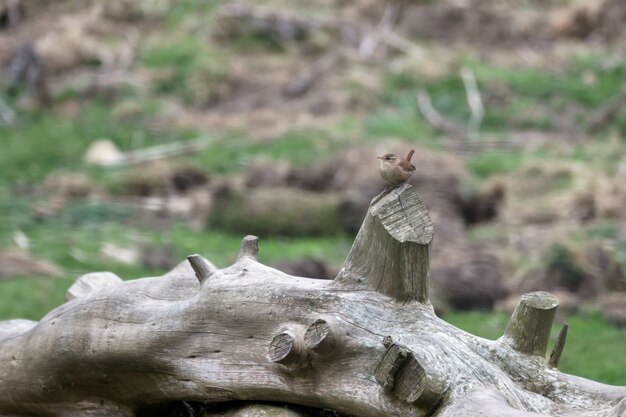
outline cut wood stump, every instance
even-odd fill
[[[412,187],[404,185],[375,197],[351,250],[335,281],[293,277],[257,262],[258,238],[246,236],[235,264],[219,270],[200,255],[193,255],[164,276],[121,282],[111,276],[80,287],[69,300],[37,322],[15,320],[0,322],[0,416],[145,416],[147,412],[169,404],[220,403],[233,400],[286,403],[334,410],[362,417],[560,416],[575,417],[623,417],[626,412],[626,387],[610,386],[562,373],[556,369],[566,339],[562,334],[549,361],[545,358],[548,338],[558,301],[548,293],[533,293],[523,296],[502,338],[494,341],[473,336],[437,318],[428,299],[428,271],[433,229],[428,212]]]

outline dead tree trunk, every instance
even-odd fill
[[[131,416],[150,406],[173,401],[223,402],[231,400],[276,401],[332,409],[364,417],[403,416],[523,416],[618,417],[626,414],[626,388],[605,385],[561,373],[545,357],[550,327],[558,301],[546,292],[524,296],[502,338],[493,341],[475,337],[437,318],[428,300],[428,259],[433,230],[427,211],[411,187],[404,185],[374,199],[350,254],[336,280],[328,281],[289,276],[256,262],[257,239],[246,236],[236,263],[221,270],[197,254],[164,276],[120,282],[114,277],[89,274],[70,290],[72,300],[54,310],[38,322],[8,321],[0,323],[0,415],[85,416],[108,415]]]

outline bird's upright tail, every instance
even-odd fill
[[[415,151],[412,148],[412,151],[411,149],[407,155],[406,160],[406,161],[410,163],[411,161],[411,159]]]

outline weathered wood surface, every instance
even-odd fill
[[[523,353],[541,356],[545,356],[550,332],[558,304],[558,299],[552,295],[546,292],[532,292],[522,296],[520,301],[516,307],[505,331],[503,341],[507,343],[513,348]]]
[[[428,303],[430,249],[433,238],[433,225],[425,206],[410,185],[404,184],[392,190],[375,197],[349,254],[336,279],[342,285],[356,289],[372,289],[404,302],[416,300],[422,303]]]
[[[549,358],[549,366],[557,368],[565,345],[565,344],[569,327],[567,323],[564,323],[562,328],[556,340],[552,351]]]
[[[78,278],[74,284],[66,291],[66,302],[88,294],[96,290],[107,287],[117,285],[122,282],[122,279],[110,272],[97,272],[86,274]]]
[[[536,327],[518,314],[507,336],[495,341],[475,337],[437,318],[427,298],[427,255],[432,236],[427,211],[411,187],[401,187],[375,199],[342,272],[334,282],[290,276],[256,261],[257,240],[246,236],[236,263],[220,270],[196,254],[162,277],[137,279],[95,289],[53,310],[39,322],[19,321],[0,322],[0,416],[132,416],[144,408],[174,401],[222,402],[230,400],[275,401],[332,409],[364,417],[403,416],[409,417],[513,416],[623,417],[626,407],[626,387],[614,387],[567,375],[550,366],[540,351],[545,351],[542,332],[528,331],[541,337],[528,348],[515,342],[520,322]]]

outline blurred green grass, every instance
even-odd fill
[[[560,371],[615,385],[626,385],[626,376],[624,372],[626,368],[626,357],[623,353],[626,342],[626,331],[616,327],[608,322],[597,312],[589,312],[568,316],[562,319],[557,319],[553,327],[548,350],[550,351],[561,328],[561,322],[567,322],[569,326],[567,340],[559,366]],[[449,313],[443,319],[454,325],[473,334],[492,340],[499,338],[504,332],[508,321],[508,316],[500,313],[470,312],[472,313]]]
[[[126,151],[141,147],[152,146],[174,141],[184,141],[197,136],[197,132],[186,130],[155,130],[150,128],[149,118],[156,109],[146,107],[146,111],[134,116],[133,122],[120,122],[113,117],[111,106],[108,102],[95,100],[85,104],[76,117],[67,117],[57,114],[39,111],[21,112],[19,124],[14,127],[0,127],[0,138],[2,145],[0,156],[0,185],[8,187],[18,182],[39,182],[48,174],[55,170],[77,171],[86,169],[82,164],[82,157],[93,140],[107,138],[116,144],[121,150]]]

